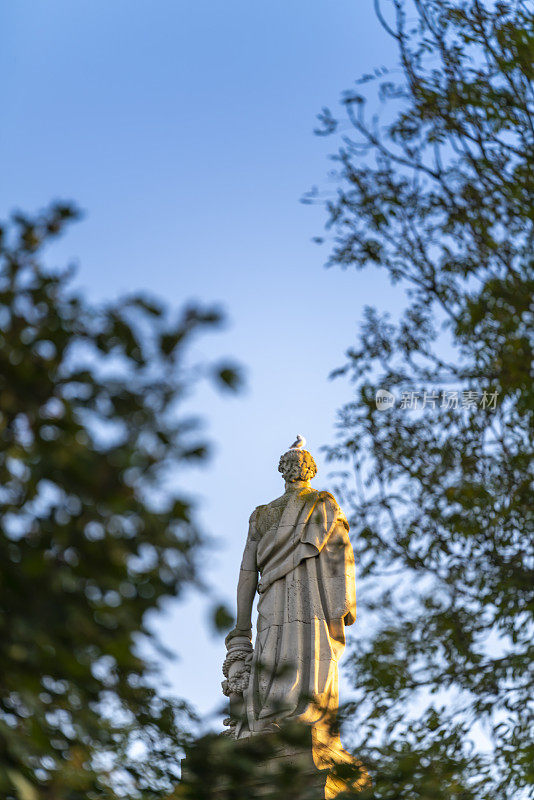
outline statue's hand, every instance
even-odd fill
[[[245,629],[236,627],[228,633],[225,639],[225,644],[227,648],[232,639],[239,637],[247,637],[251,642],[252,638],[252,628],[250,627]]]
[[[234,697],[242,696],[248,685],[250,676],[253,651],[251,640],[251,629],[245,630],[236,628],[227,635],[227,654],[223,666],[223,673],[226,679],[222,685],[223,693],[230,698]]]

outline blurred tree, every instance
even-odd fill
[[[206,446],[196,437],[194,421],[180,416],[180,404],[198,378],[209,376],[222,386],[236,388],[240,376],[232,365],[187,366],[186,349],[194,333],[221,322],[216,309],[187,308],[176,323],[159,303],[136,295],[105,306],[93,306],[69,288],[70,272],[52,272],[41,266],[42,249],[78,214],[73,207],[57,205],[32,220],[17,214],[0,235],[0,607],[0,796],[6,800],[85,800],[123,796],[155,799],[167,795],[178,774],[177,749],[182,742],[187,706],[158,696],[154,689],[154,668],[145,643],[154,641],[145,617],[195,578],[197,555],[201,542],[189,500],[166,488],[166,477],[206,457]]]
[[[347,711],[358,754],[365,757],[374,780],[373,797],[391,800],[508,800],[533,796],[532,701],[533,524],[532,463],[532,360],[534,95],[532,86],[534,50],[532,7],[522,1],[392,0],[383,9],[376,3],[378,17],[398,49],[400,69],[379,69],[344,95],[341,121],[325,108],[319,134],[343,134],[337,160],[338,193],[326,202],[335,242],[330,262],[345,267],[377,266],[407,289],[407,308],[395,320],[367,308],[358,344],[348,351],[348,362],[336,373],[349,375],[356,385],[356,398],[339,411],[339,443],[330,449],[330,456],[351,464],[342,481],[346,501],[351,504],[357,556],[365,580],[358,594],[368,636],[356,642],[349,668],[358,699]],[[380,387],[396,394],[396,407],[378,411],[374,396]],[[316,191],[307,200],[321,200]]]

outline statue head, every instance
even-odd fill
[[[317,466],[310,452],[302,449],[291,449],[281,456],[279,463],[278,470],[282,475],[285,481],[290,483],[298,481],[307,481],[312,479],[317,473]]]

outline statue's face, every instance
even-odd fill
[[[294,482],[301,481],[305,480],[305,476],[302,470],[297,471],[293,470],[283,475],[284,479],[289,482]]]
[[[285,481],[290,482],[294,482],[306,480],[307,476],[307,471],[306,467],[297,463],[294,463],[284,470],[282,474]]]

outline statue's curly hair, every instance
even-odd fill
[[[282,475],[285,481],[291,482],[309,480],[313,478],[317,472],[317,466],[310,452],[306,450],[298,449],[291,449],[282,455],[279,462],[278,470]]]

